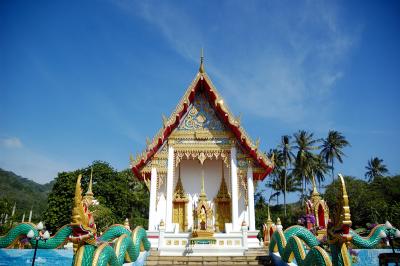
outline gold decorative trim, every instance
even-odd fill
[[[190,139],[203,140],[207,140],[223,138],[232,138],[235,136],[229,131],[220,131],[203,129],[201,130],[175,130],[169,137],[169,139]]]
[[[222,159],[225,164],[225,165],[229,166],[230,162],[230,150],[216,150],[194,149],[187,149],[189,150],[177,149],[179,150],[175,150],[175,160],[176,165],[178,165],[182,159],[198,159],[201,164],[203,164],[206,159],[213,160],[215,160]]]

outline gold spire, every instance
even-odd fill
[[[312,195],[319,195],[319,191],[318,193],[317,189],[314,175],[312,175],[312,182],[313,190]]]
[[[202,182],[201,189],[201,193],[205,193],[204,188],[204,170],[202,170]]]
[[[267,222],[271,222],[270,221],[272,222],[272,220],[270,216],[270,208],[268,203],[268,210],[267,208],[268,213]]]
[[[88,197],[93,198],[92,185],[93,168],[94,167],[91,167],[90,183],[89,181],[89,183],[87,192],[85,193],[85,197],[88,198]]]
[[[202,169],[202,177],[201,192],[199,198],[203,200],[206,200],[207,198],[205,191],[204,184],[204,169]]]
[[[205,72],[204,67],[204,55],[203,48],[201,48],[201,53],[200,64],[199,71],[200,73],[204,73]]]
[[[225,162],[221,161],[221,175],[222,175],[220,187],[218,192],[214,200],[215,201],[231,200],[229,199],[231,198],[226,184],[226,182],[224,176],[224,163]]]
[[[176,186],[174,192],[174,199],[185,199],[187,198],[183,186],[181,179],[181,167],[179,163],[178,172],[179,170],[178,177],[178,178]]]

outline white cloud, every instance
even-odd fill
[[[184,57],[197,63],[199,47],[206,46],[206,70],[223,91],[225,96],[231,104],[246,113],[272,119],[276,119],[289,123],[295,123],[303,125],[305,121],[328,123],[332,100],[329,96],[337,81],[345,75],[345,62],[360,35],[357,26],[352,26],[343,19],[340,8],[334,2],[312,1],[284,3],[279,1],[270,3],[262,2],[238,2],[228,1],[217,7],[207,6],[207,10],[202,10],[197,7],[186,8],[174,6],[169,2],[122,2],[118,6],[133,15],[138,16],[157,28],[174,49]],[[192,10],[199,10],[196,14]]]
[[[23,145],[20,139],[16,137],[8,137],[10,138],[6,138],[0,139],[1,146],[3,146],[7,148],[22,148],[23,146]]]

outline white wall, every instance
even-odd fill
[[[193,224],[192,209],[193,203],[196,201],[201,190],[201,183],[202,169],[204,169],[204,177],[205,191],[207,195],[209,202],[214,207],[212,203],[213,199],[217,194],[220,187],[222,175],[221,168],[223,164],[224,169],[225,180],[227,184],[228,190],[230,190],[229,177],[229,170],[221,160],[205,160],[203,165],[196,159],[194,160],[183,160],[180,162],[181,172],[181,176],[182,184],[186,193],[188,194],[189,201],[188,212],[188,229],[192,228]],[[174,181],[174,190],[178,179],[178,175],[179,171],[177,166],[175,170],[176,175]],[[214,211],[215,214],[215,208]]]

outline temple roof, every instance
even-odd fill
[[[248,135],[240,124],[240,120],[234,117],[208,76],[204,69],[203,58],[202,56],[200,67],[198,72],[178,104],[174,111],[169,118],[163,117],[163,126],[154,137],[152,141],[147,141],[147,149],[135,160],[131,159],[131,165],[133,173],[139,178],[143,178],[140,174],[141,169],[147,164],[168,139],[171,134],[179,125],[182,120],[185,116],[194,100],[197,92],[202,91],[207,97],[211,106],[216,112],[221,120],[229,130],[233,133],[245,154],[254,159],[264,171],[258,174],[254,173],[254,179],[258,180],[262,180],[271,172],[274,167],[274,163],[262,152],[258,151],[258,142],[256,145]]]

